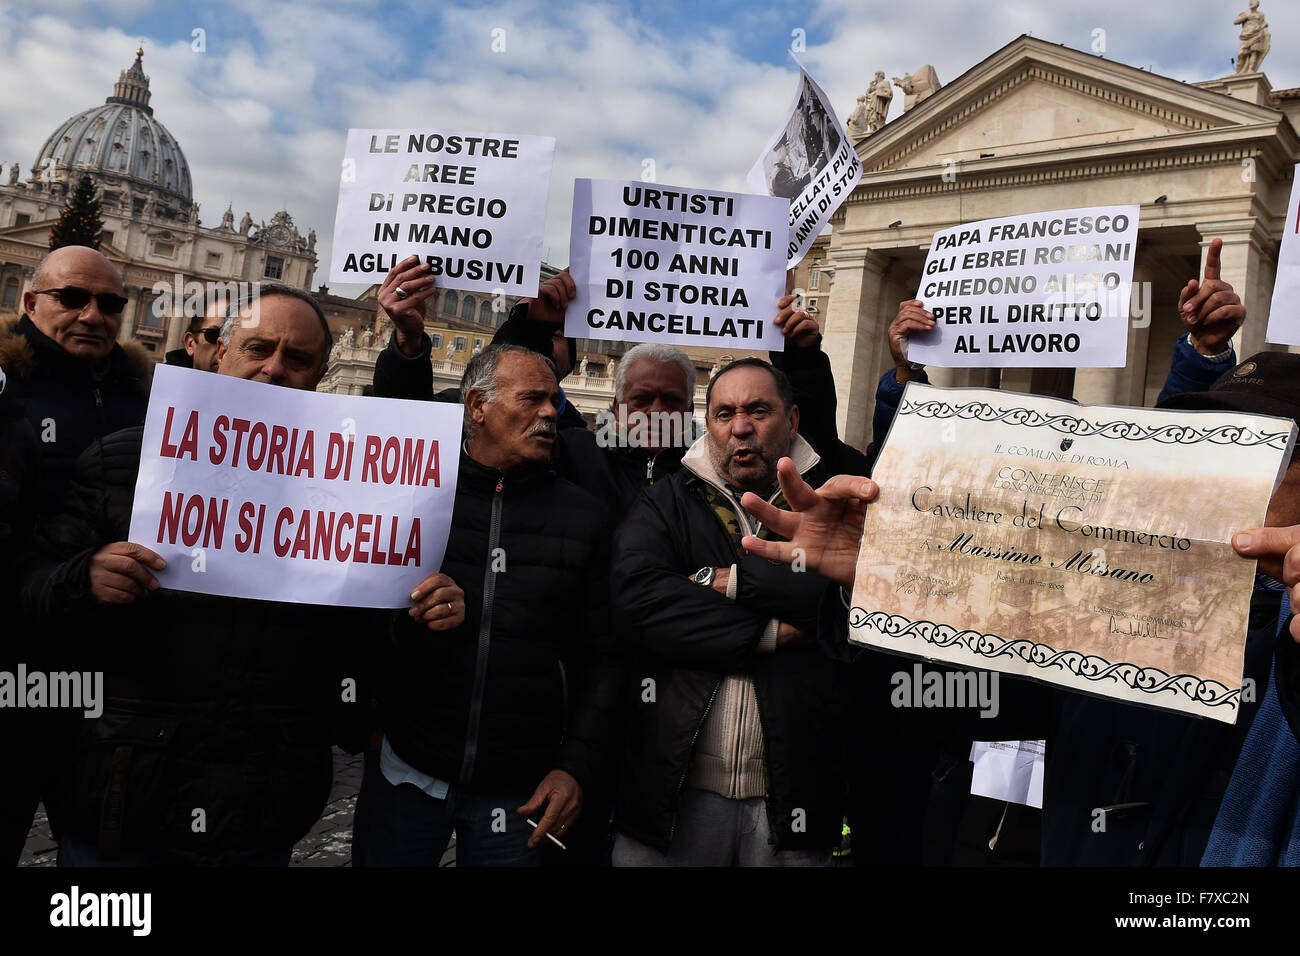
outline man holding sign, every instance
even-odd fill
[[[611,753],[619,675],[607,613],[607,518],[598,500],[556,474],[550,465],[560,398],[553,364],[524,346],[490,346],[469,362],[462,380],[466,438],[444,568],[467,588],[463,622],[433,637],[407,618],[394,621],[381,670],[378,698],[385,737],[378,762],[369,762],[359,798],[354,839],[356,863],[365,866],[436,866],[455,830],[458,866],[536,866],[542,864],[541,844],[567,840],[593,784],[602,778]]]
[[[63,763],[61,781],[47,799],[52,825],[60,837],[60,864],[73,866],[192,864],[286,865],[293,845],[317,820],[328,795],[332,771],[330,744],[349,723],[358,723],[360,662],[357,647],[381,625],[369,611],[159,590],[160,555],[127,539],[141,454],[142,428],[130,428],[108,436],[81,456],[67,506],[41,529],[23,590],[26,608],[79,667],[104,670],[107,703],[101,716],[85,722],[75,754]],[[265,285],[245,316],[227,318],[218,355],[219,374],[311,391],[323,375],[330,349],[329,329],[314,299],[297,289]],[[433,575],[416,588],[411,598],[430,631],[455,627],[464,615],[463,594],[446,575]]]

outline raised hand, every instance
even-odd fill
[[[1182,290],[1179,299],[1179,315],[1187,328],[1191,343],[1198,352],[1206,356],[1220,354],[1227,349],[1229,341],[1244,322],[1246,310],[1232,286],[1221,279],[1221,259],[1222,239],[1214,238],[1207,251],[1203,280],[1191,279]]]

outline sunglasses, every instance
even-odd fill
[[[94,298],[97,303],[100,312],[106,315],[114,315],[122,313],[128,301],[126,297],[113,293],[94,293],[76,286],[65,287],[42,290],[34,290],[35,294],[49,294],[55,296],[63,307],[70,309],[81,310]]]
[[[200,328],[190,333],[197,338],[200,337],[209,345],[213,345],[217,344],[221,330],[219,326],[213,327]]]

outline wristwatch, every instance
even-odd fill
[[[717,568],[713,567],[702,567],[691,577],[695,583],[704,587],[710,587],[716,575]]]

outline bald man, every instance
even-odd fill
[[[23,316],[0,325],[0,366],[6,378],[6,397],[20,404],[38,439],[37,479],[23,505],[33,516],[54,511],[63,500],[77,457],[97,440],[110,433],[145,422],[152,362],[140,345],[121,346],[116,342],[126,302],[120,273],[103,255],[87,247],[69,246],[54,250],[38,265],[30,289],[23,294]],[[33,818],[42,768],[58,761],[59,721],[67,712],[0,709],[0,749],[7,754],[10,770],[0,791],[0,863],[17,861]],[[32,629],[10,619],[0,631],[0,671],[22,662],[31,671],[57,669],[49,657],[48,641],[40,640]]]
[[[59,502],[76,458],[95,440],[114,431],[144,422],[152,364],[149,354],[136,344],[123,346],[116,342],[126,303],[121,276],[111,262],[95,250],[77,245],[54,250],[38,265],[30,288],[23,294],[23,316],[0,326],[0,368],[4,368],[14,398],[23,404],[41,443],[41,458],[36,507],[45,511]]]

